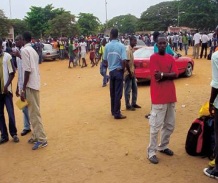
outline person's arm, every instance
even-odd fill
[[[129,64],[130,60],[130,53],[129,49],[127,49],[126,54],[127,54],[127,58],[125,64],[126,65],[122,67],[125,68],[126,67],[128,74],[129,72],[129,77],[132,78],[132,75]]]
[[[218,89],[217,89],[213,87],[211,89],[211,94],[209,102],[209,111],[212,116],[214,113],[214,105],[213,105],[216,98],[218,94]]]
[[[15,72],[13,72],[9,74],[9,78],[8,78],[7,82],[4,87],[4,94],[7,94],[8,92],[8,87],[11,83],[13,79],[15,74],[13,73]]]

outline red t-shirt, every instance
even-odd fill
[[[156,81],[154,75],[156,70],[164,73],[170,73],[175,72],[178,76],[178,70],[174,59],[171,55],[167,54],[163,55],[159,55],[157,52],[150,57],[150,66],[151,78],[150,91],[152,104],[163,104],[172,103],[177,101],[176,94],[175,86],[173,80],[169,80],[161,81],[160,82]]]

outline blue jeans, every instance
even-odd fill
[[[130,78],[128,74],[124,79],[125,83],[124,85],[124,89],[125,101],[126,107],[130,107],[136,104],[137,98],[137,84],[135,76],[131,78]],[[132,90],[132,102],[130,106],[130,94]]]
[[[119,70],[115,69],[109,73],[110,77],[110,88],[111,106],[111,112],[114,117],[119,117],[121,114],[120,110],[121,106],[121,101],[123,90],[123,70]]]
[[[187,55],[188,48],[188,44],[184,44],[183,47],[184,45],[185,55]]]
[[[4,139],[8,139],[8,133],[6,124],[5,120],[4,111],[4,105],[5,105],[7,110],[9,121],[9,132],[12,137],[15,135],[17,135],[17,132],[15,118],[14,112],[13,99],[12,101],[13,95],[10,93],[6,93],[8,94],[0,94],[0,124],[1,138]]]
[[[28,108],[26,105],[25,109],[24,107],[22,111],[23,113],[23,117],[24,129],[26,130],[30,130],[29,114],[28,113]]]
[[[64,54],[65,50],[64,49],[60,49],[60,59],[64,59]]]
[[[104,65],[103,60],[100,65],[100,73],[103,77],[103,85],[106,85],[109,79],[109,76],[107,74],[107,67]]]

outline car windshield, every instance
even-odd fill
[[[135,46],[145,46],[146,45],[142,40],[138,39],[137,40],[137,45]],[[124,45],[129,45],[130,43],[130,41],[129,40],[125,40],[124,43]]]
[[[153,51],[155,50],[146,48],[142,48],[137,50],[134,52],[134,57],[137,58],[150,58],[150,56],[155,52]]]
[[[47,50],[52,50],[52,45],[48,44],[44,44],[44,48],[42,49]]]

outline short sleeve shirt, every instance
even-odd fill
[[[0,72],[0,85],[1,83],[0,92],[2,95],[4,87],[5,86],[9,78],[9,74],[11,74],[15,72],[15,71],[12,64],[11,59],[12,59],[11,55],[5,52],[4,52],[0,59],[0,67],[1,65]],[[8,87],[8,90],[11,94],[12,92],[12,87],[11,83]]]
[[[126,50],[125,46],[117,40],[112,40],[112,41],[108,43],[105,47],[105,50],[103,58],[105,61],[106,59],[108,63],[108,67],[109,71],[112,71],[116,69],[122,69],[122,62],[127,59]]]
[[[87,46],[86,42],[81,42],[82,43],[79,43],[80,48],[81,46],[81,53],[86,53],[86,46]]]
[[[178,76],[178,71],[174,58],[170,55],[169,54],[161,55],[154,53],[150,58],[150,68],[151,78],[150,91],[152,104],[162,104],[173,103],[177,101],[176,94],[175,86],[173,80],[157,81],[156,81],[154,77],[155,71],[159,71],[161,72],[168,73],[175,72]]]

